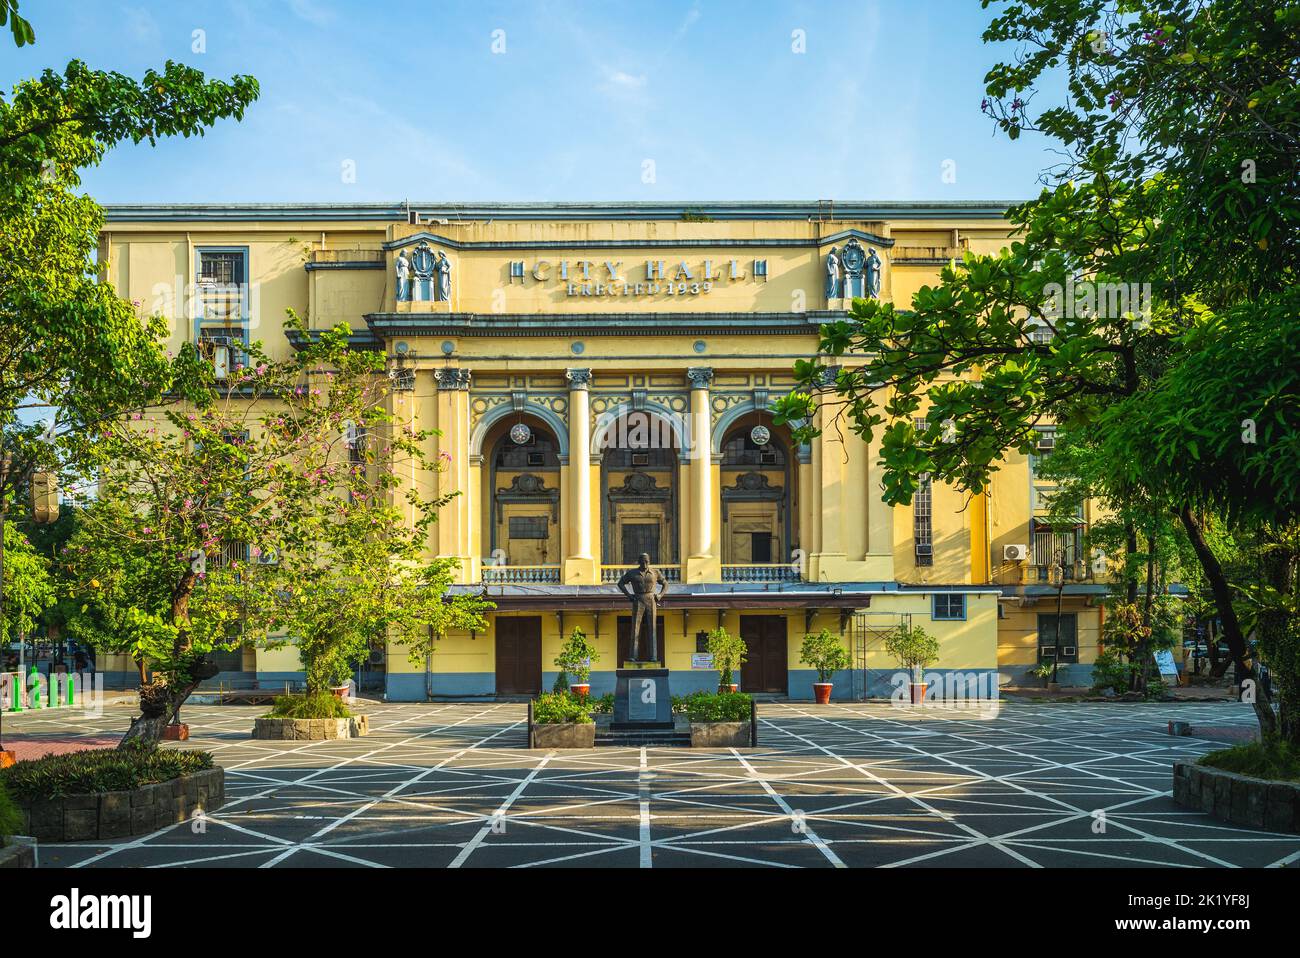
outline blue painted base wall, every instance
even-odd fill
[[[495,694],[495,672],[457,673],[434,673],[431,677],[431,693],[436,697],[490,696]],[[386,676],[386,697],[388,701],[424,701],[428,698],[424,673],[391,673]]]
[[[1073,687],[1092,687],[1092,664],[1063,664],[1057,668],[1059,685]],[[1032,666],[1024,665],[1002,667],[999,671],[1005,682],[1020,687],[1042,687],[1044,682],[1028,673]]]

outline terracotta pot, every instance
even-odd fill
[[[926,683],[922,682],[918,683],[915,682],[910,684],[911,696],[911,704],[923,704],[925,700],[926,687]]]
[[[588,696],[590,689],[590,683],[584,683],[582,684],[571,684],[570,689],[580,700],[585,700]]]
[[[337,698],[341,700],[346,698],[349,688],[348,684],[336,687],[331,687],[330,692]]]
[[[732,683],[733,684],[721,685],[718,686],[718,694],[727,693],[735,693],[738,689],[738,684]]]
[[[833,683],[813,683],[813,686],[816,704],[829,704],[833,685]]]
[[[189,741],[189,728],[188,724],[180,723],[165,726],[163,732],[162,736],[164,740],[173,741]]]
[[[0,752],[0,768],[7,768],[17,763],[16,752],[12,750],[4,750]]]

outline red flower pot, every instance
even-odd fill
[[[735,683],[731,684],[718,686],[718,693],[735,693],[738,689],[738,684]]]
[[[188,724],[179,723],[165,726],[163,732],[162,736],[164,740],[173,741],[189,741],[189,728]]]
[[[918,683],[911,683],[910,687],[911,691],[911,700],[912,704],[923,704],[925,700],[926,687],[926,683],[922,682]]]
[[[813,686],[816,704],[829,704],[833,685],[833,683],[813,683]]]
[[[16,764],[16,752],[12,750],[4,750],[0,752],[0,768],[6,768]]]
[[[336,687],[331,687],[330,692],[337,698],[341,700],[346,699],[349,688],[348,684]]]
[[[570,689],[580,700],[585,700],[589,694],[590,688],[589,682],[582,684],[571,684]]]

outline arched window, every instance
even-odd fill
[[[770,417],[756,411],[732,425],[721,442],[720,491],[722,526],[722,557],[724,580],[743,580],[754,575],[744,567],[770,566],[782,570],[790,561],[796,519],[792,491],[794,480],[788,441],[784,430],[771,426]],[[783,571],[772,574],[774,578],[786,577]]]
[[[559,446],[551,430],[538,420],[526,416],[499,423],[486,438],[485,447],[491,451],[486,461],[484,500],[492,505],[484,519],[486,552],[492,568],[558,566],[561,560],[561,503]]]
[[[679,461],[678,440],[669,423],[654,413],[635,410],[603,425],[600,438],[601,473],[602,577],[609,582],[617,578],[620,567],[635,564],[640,554],[646,553],[667,577],[675,575],[679,561]]]

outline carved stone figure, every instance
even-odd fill
[[[873,298],[879,298],[881,281],[881,260],[874,248],[870,248],[865,266],[866,288],[866,296]]]
[[[839,298],[841,294],[841,265],[837,247],[832,247],[826,258],[827,277],[826,288],[826,296],[828,300]]]
[[[655,662],[659,660],[656,635],[657,603],[668,592],[668,583],[661,573],[650,565],[649,555],[644,553],[639,556],[638,566],[624,573],[617,583],[619,590],[631,601],[633,616],[631,628],[630,660],[636,662],[642,661],[639,655],[643,635],[647,638],[649,657],[645,661]]]
[[[851,238],[845,246],[841,257],[841,261],[844,272],[842,297],[847,298],[861,297],[865,295],[863,288],[863,272],[866,256],[860,244],[856,238]]]
[[[408,301],[410,297],[410,281],[411,263],[404,249],[398,255],[395,266],[396,276],[396,298],[398,302]]]
[[[445,302],[449,302],[451,298],[451,265],[444,251],[439,253],[436,267],[437,275],[437,300]]]

